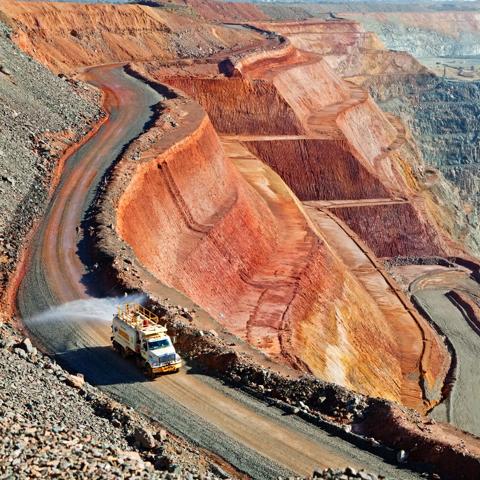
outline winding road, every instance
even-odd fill
[[[235,390],[229,389],[213,379],[193,373],[189,368],[176,375],[164,376],[151,383],[129,362],[119,357],[109,346],[111,311],[120,300],[109,299],[99,275],[92,271],[88,248],[84,246],[80,227],[104,173],[128,143],[142,132],[152,115],[152,107],[161,100],[159,94],[142,82],[129,76],[118,66],[104,66],[91,69],[85,74],[87,80],[103,90],[109,118],[96,134],[67,160],[60,182],[52,198],[48,211],[36,233],[27,262],[26,271],[17,295],[17,309],[26,327],[39,345],[56,354],[59,361],[72,371],[84,373],[87,379],[120,400],[163,424],[167,429],[220,456],[239,470],[254,478],[267,479],[291,474],[308,475],[316,467],[344,467],[348,465],[373,471],[398,479],[420,478],[416,475],[388,464],[381,459],[323,431],[293,416],[286,416],[280,411]]]
[[[448,338],[455,352],[456,360],[455,378],[451,392],[446,400],[433,409],[431,416],[440,421],[446,421],[465,431],[480,435],[480,418],[478,414],[478,399],[480,395],[480,372],[478,366],[478,360],[480,356],[480,335],[471,323],[465,310],[448,295],[453,289],[473,298],[478,298],[480,294],[480,288],[477,282],[470,277],[469,272],[437,268],[422,275],[410,285],[411,292],[417,303],[425,312],[441,329]]]

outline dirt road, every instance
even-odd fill
[[[383,473],[397,479],[410,479],[418,476],[384,463],[380,458],[357,449],[350,444],[309,425],[294,417],[285,416],[279,411],[189,370],[148,382],[134,366],[118,356],[109,346],[109,315],[105,313],[103,296],[107,295],[92,264],[89,252],[77,230],[93,197],[103,173],[119,154],[125,144],[141,132],[151,116],[151,108],[160,97],[143,83],[128,76],[120,68],[100,67],[89,71],[87,78],[106,92],[110,118],[97,134],[68,160],[61,182],[54,195],[48,213],[37,233],[17,299],[18,310],[26,326],[37,341],[47,349],[57,353],[59,360],[72,370],[83,373],[90,382],[109,392],[122,401],[158,420],[170,430],[219,455],[239,469],[254,478],[268,479],[293,472],[304,475],[311,473],[312,468],[326,466],[341,467],[349,465]],[[71,301],[77,301],[45,317],[35,317],[40,312]]]

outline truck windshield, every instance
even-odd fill
[[[158,349],[165,348],[170,346],[170,340],[166,338],[162,338],[164,339],[152,340],[148,342],[148,346],[149,350],[153,350]]]

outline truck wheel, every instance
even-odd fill
[[[118,342],[114,341],[112,342],[114,350],[118,352],[119,353],[121,353],[121,351],[123,348]]]
[[[149,365],[147,365],[146,370],[147,376],[150,380],[154,380],[155,378],[155,373],[153,371],[152,367]]]

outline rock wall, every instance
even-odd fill
[[[241,179],[238,172],[225,159],[217,137],[206,116],[197,129],[191,136],[139,168],[124,194],[119,205],[118,224],[119,233],[134,249],[138,257],[154,275],[186,294],[216,317],[229,316],[236,307],[237,300],[246,288],[245,281],[252,273],[275,249],[278,231],[271,213],[260,200]]]
[[[414,209],[412,204],[366,206],[361,207],[361,215],[357,207],[336,208],[332,209],[335,215],[343,220],[362,238],[378,257],[418,257],[447,256],[441,240],[429,222],[420,216],[418,209]]]
[[[478,195],[480,191],[480,174],[478,166],[480,162],[479,127],[477,119],[480,114],[480,83],[442,80],[432,75],[413,75],[400,79],[384,78],[382,82],[373,82],[368,86],[373,95],[378,98],[379,104],[385,109],[400,115],[408,125],[418,142],[425,163],[437,169],[459,189],[469,221],[474,229],[478,229],[479,210]],[[478,231],[470,234],[469,244],[477,251],[480,238]]]
[[[201,78],[189,76],[158,76],[161,81],[178,88],[197,100],[208,113],[215,128],[220,132],[228,134],[298,134],[303,132],[303,128],[295,112],[285,100],[279,94],[271,83],[261,80],[250,80],[238,77],[226,78]]]
[[[308,118],[318,109],[319,110],[328,105],[344,102],[349,96],[349,91],[337,76],[335,75],[326,62],[318,59],[314,62],[288,68],[288,64],[284,66],[285,70],[275,76],[273,82],[278,91],[292,107],[305,124],[308,122]]]
[[[397,136],[397,131],[370,97],[367,100],[343,111],[338,116],[336,122],[344,134],[352,149],[358,153],[362,158],[373,166],[376,160],[383,152],[387,148],[393,143]]]
[[[301,139],[303,140],[252,141],[244,143],[253,153],[277,172],[292,189],[300,200],[337,200],[371,198],[380,198],[389,196],[389,191],[383,186],[381,181],[363,166],[352,154],[346,141],[329,140]]]
[[[183,292],[230,330],[278,360],[363,392],[399,400],[401,395],[401,371],[396,343],[379,309],[368,294],[316,233],[279,177],[269,176],[270,192],[266,196],[264,183],[252,181],[248,163],[241,175],[231,160],[225,157],[208,117],[200,115],[194,102],[180,107],[188,112],[178,115],[179,125],[166,134],[157,129],[155,139],[135,163],[120,163],[114,182],[122,190],[118,197],[116,219],[118,233],[132,248],[140,262],[160,281]]]
[[[458,161],[458,151],[470,156],[469,163],[476,157],[476,141],[469,143],[469,138],[476,138],[476,123],[472,122],[476,109],[476,83],[441,82],[407,52],[386,51],[379,42],[371,39],[370,48],[365,48],[364,28],[352,28],[349,22],[328,22],[327,35],[318,21],[309,23],[291,22],[274,24],[276,31],[285,35],[292,44],[299,43],[311,53],[326,52],[324,59],[337,76],[367,88],[374,100],[362,97],[359,91],[350,90],[358,99],[337,112],[336,123],[346,138],[353,154],[378,176],[394,196],[419,194],[425,199],[428,212],[418,214],[430,223],[437,225],[472,252],[479,253],[480,232],[478,228],[477,179],[470,173],[476,170],[473,164],[464,176]],[[455,179],[456,184],[471,189],[471,194],[464,190],[462,202],[454,185],[447,180]],[[377,104],[384,110],[399,116],[405,125],[380,111]],[[349,49],[337,46],[343,34]],[[325,123],[325,114],[315,116]],[[434,156],[444,160],[435,163]],[[303,24],[307,32],[302,33]],[[469,137],[466,132],[473,132]],[[462,128],[465,132],[458,134]]]

